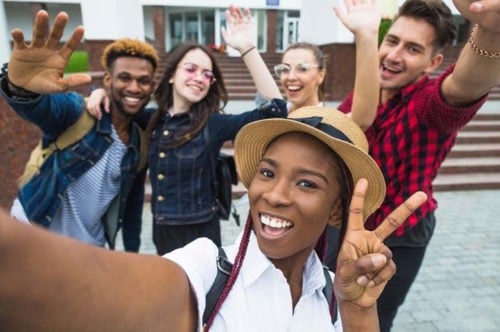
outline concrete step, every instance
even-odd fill
[[[500,189],[500,172],[495,173],[478,173],[456,174],[439,174],[433,182],[434,191],[446,191],[469,190],[477,190]]]
[[[458,174],[481,173],[500,173],[500,157],[466,158],[448,158],[443,162],[439,171],[439,174]]]
[[[476,157],[500,157],[500,143],[486,143],[484,144],[458,144],[454,146],[446,158],[453,158]]]
[[[461,130],[457,136],[456,144],[483,144],[500,143],[500,131],[485,131],[481,132],[473,131]]]

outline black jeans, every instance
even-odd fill
[[[420,247],[390,247],[397,270],[396,274],[390,279],[381,295],[377,301],[377,307],[381,332],[388,332],[391,328],[399,306],[403,303],[406,296],[410,288],[416,277],[422,263],[427,246]]]
[[[163,255],[173,250],[180,248],[198,238],[202,237],[206,237],[210,239],[219,247],[221,246],[221,241],[220,220],[216,214],[212,219],[212,220],[204,223],[184,225],[159,225],[153,222],[153,239],[158,255]]]

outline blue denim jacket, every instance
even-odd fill
[[[111,132],[112,121],[110,115],[105,113],[101,121],[96,121],[96,124],[82,140],[63,150],[54,152],[41,167],[40,172],[20,189],[18,196],[29,219],[47,227],[61,204],[63,195],[69,184],[83,174],[96,163],[112,143]],[[118,225],[123,226],[125,249],[131,251],[138,251],[140,243],[140,233],[144,192],[144,185],[145,171],[136,176],[139,157],[139,135],[137,126],[133,124],[127,151],[121,163],[121,179],[119,195],[117,206],[110,206],[111,214],[105,217],[117,218]],[[19,116],[41,128],[43,133],[42,146],[46,147],[79,118],[82,111],[85,111],[85,102],[81,95],[73,93],[42,95],[35,99],[21,102],[11,98],[0,88],[0,93]]]
[[[208,119],[208,127],[210,139],[210,151],[207,150],[207,144],[201,131],[198,135],[184,144],[174,149],[165,149],[163,140],[179,126],[190,122],[188,114],[179,114],[172,117],[167,114],[160,122],[152,133],[149,149],[149,161],[152,192],[151,205],[155,223],[166,225],[183,225],[207,222],[216,216],[216,209],[210,167],[209,155],[218,155],[224,142],[235,138],[237,133],[244,125],[257,120],[274,117],[287,117],[286,101],[279,99],[273,99],[272,101],[255,110],[236,115],[216,113],[211,114]]]

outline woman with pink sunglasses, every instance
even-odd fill
[[[150,134],[148,154],[149,172],[152,191],[151,204],[153,219],[153,240],[158,254],[162,255],[201,237],[207,237],[219,246],[221,245],[220,223],[213,176],[214,161],[219,154],[224,142],[234,139],[240,128],[253,121],[274,117],[287,117],[286,105],[277,86],[265,85],[272,77],[252,42],[247,43],[253,33],[251,15],[248,9],[245,15],[232,6],[226,14],[231,28],[230,33],[222,29],[227,44],[239,51],[244,62],[256,79],[255,83],[259,92],[271,101],[256,109],[236,115],[223,114],[223,109],[227,102],[228,98],[221,71],[214,57],[206,47],[195,43],[184,43],[169,52],[165,70],[154,95],[158,108],[135,120]],[[91,95],[88,106],[90,113],[97,117],[101,114],[101,102],[110,103],[104,97],[104,90],[98,89]],[[241,15],[236,17],[230,13]],[[132,94],[127,98],[135,98]]]

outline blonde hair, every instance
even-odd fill
[[[144,59],[148,61],[152,64],[154,69],[156,69],[159,59],[157,52],[150,44],[134,39],[124,38],[126,39],[120,39],[113,42],[106,47],[101,57],[101,63],[105,70],[109,72],[113,63],[117,58],[126,56],[131,57],[135,57]]]

